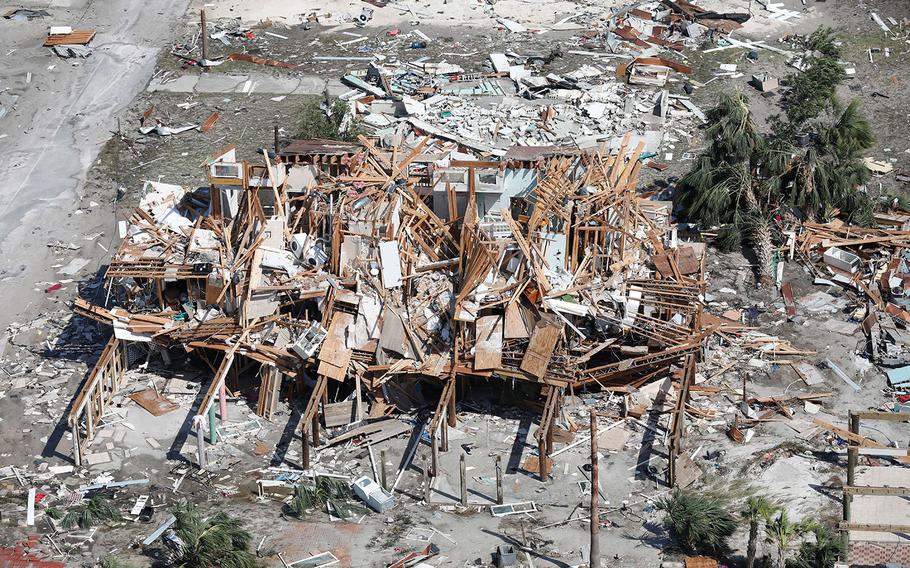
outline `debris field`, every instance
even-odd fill
[[[225,559],[193,565],[188,518],[198,514],[211,531],[227,514],[247,531],[238,541],[251,566],[319,567],[574,566],[745,566],[749,524],[739,514],[727,548],[708,555],[686,544],[669,521],[668,501],[679,495],[720,495],[738,511],[758,495],[774,501],[777,518],[813,519],[843,543],[836,566],[910,565],[910,429],[910,213],[899,204],[905,183],[903,150],[877,147],[860,158],[871,177],[861,190],[882,203],[867,224],[781,212],[770,281],[761,270],[761,252],[721,246],[723,228],[700,226],[680,204],[677,189],[705,154],[715,98],[726,91],[747,92],[761,121],[773,122],[787,74],[806,72],[808,34],[827,21],[823,0],[734,2],[671,0],[542,6],[515,1],[301,3],[298,8],[190,2],[185,27],[173,30],[145,90],[119,115],[85,182],[93,201],[74,207],[73,215],[114,220],[48,243],[53,279],[28,283],[35,307],[19,309],[0,339],[0,428],[5,446],[0,464],[0,566],[224,565]],[[84,66],[105,55],[106,31],[62,23],[55,9],[9,8],[3,25],[46,27],[43,46],[59,65]],[[910,12],[888,3],[841,1],[837,16],[889,48],[844,53],[905,62]],[[762,542],[758,565],[770,566],[821,538],[806,527],[789,546]],[[20,103],[17,94],[0,90],[0,121]],[[841,62],[846,78],[854,77],[863,60]]]

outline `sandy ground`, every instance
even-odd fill
[[[167,42],[176,17],[184,13],[186,0],[160,0],[116,2],[85,0],[59,2],[23,2],[18,5],[48,9],[52,17],[24,23],[0,18],[0,32],[3,36],[4,63],[0,67],[0,88],[18,96],[14,109],[0,121],[0,210],[0,293],[6,307],[0,314],[0,330],[21,313],[40,305],[44,284],[70,278],[56,274],[47,244],[55,240],[69,241],[104,231],[96,240],[104,246],[110,245],[113,220],[107,208],[83,202],[83,186],[88,170],[116,125],[116,114],[144,87],[155,65],[159,49]],[[92,57],[82,60],[62,60],[40,45],[50,23],[97,30]],[[98,267],[102,251],[99,247],[91,253],[92,262],[85,270]],[[82,208],[82,215],[75,216],[74,211]]]
[[[196,11],[205,8],[209,17],[238,19],[247,23],[270,21],[278,25],[291,26],[305,21],[312,15],[317,15],[321,24],[350,28],[358,25],[357,19],[365,8],[373,10],[372,17],[362,27],[377,28],[405,25],[443,25],[492,29],[503,26],[497,20],[506,19],[520,23],[535,33],[543,33],[563,29],[582,29],[586,18],[609,18],[612,10],[620,10],[631,3],[623,0],[596,0],[585,2],[561,0],[546,3],[546,9],[541,10],[537,0],[500,0],[493,2],[482,0],[432,0],[391,2],[382,9],[361,0],[300,0],[290,3],[285,0],[261,0],[257,2],[248,2],[241,0],[192,0],[191,10]],[[742,31],[748,34],[772,33],[787,25],[766,17],[756,2],[751,2],[754,17]],[[709,10],[732,12],[749,12],[750,0],[703,0],[697,3]],[[806,10],[808,16],[816,17],[828,12],[835,2],[820,8],[813,5],[805,7],[797,0],[782,0],[785,8],[795,10]]]

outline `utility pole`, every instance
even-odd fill
[[[598,497],[599,475],[599,463],[597,445],[597,421],[598,413],[592,409],[590,415],[591,451],[591,483],[590,526],[590,541],[589,564],[589,568],[600,568],[599,525]]]

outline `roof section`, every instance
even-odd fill
[[[551,146],[522,146],[514,145],[508,149],[504,157],[505,160],[528,161],[534,161],[542,158],[558,156],[574,156],[579,154],[578,148]]]
[[[324,139],[295,140],[283,148],[278,155],[283,156],[332,155],[338,155],[353,154],[363,149],[358,142],[348,142]]]

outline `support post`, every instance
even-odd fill
[[[277,157],[279,150],[279,127],[276,123],[273,130],[274,136],[274,152]]]
[[[539,473],[540,481],[544,482],[548,481],[546,446],[546,433],[541,433],[538,440]]]
[[[599,459],[597,447],[597,415],[592,409],[590,417],[591,443],[591,492],[590,539],[589,568],[600,568],[599,523],[598,497],[599,475]]]
[[[210,437],[210,443],[214,444],[218,442],[216,427],[216,410],[213,404],[209,410],[208,417],[209,421]]]
[[[446,420],[449,426],[453,428],[457,426],[456,409],[457,383],[457,377],[453,375],[451,381],[456,381],[452,386],[453,391],[448,400],[448,407],[446,413]],[[443,451],[448,451],[447,447],[448,441],[447,434],[446,437],[446,449]]]
[[[859,435],[860,425],[860,416],[851,411],[849,415],[849,427],[850,431],[854,434]]]
[[[228,417],[227,390],[226,386],[223,381],[219,390],[219,408],[221,421],[222,423],[227,421]]]
[[[459,470],[460,480],[460,498],[462,506],[467,506],[467,495],[466,472],[466,467],[465,454],[461,452],[460,459],[460,466]]]
[[[301,437],[302,439],[302,452],[301,463],[302,469],[307,470],[310,466],[310,451],[308,437],[308,433],[304,430]]]
[[[495,460],[496,486],[497,491],[496,500],[497,504],[499,505],[503,504],[503,492],[501,459],[501,455],[496,455]]]
[[[432,471],[433,476],[438,475],[438,465],[439,443],[439,439],[438,432],[431,432],[431,449]]]
[[[364,419],[363,413],[362,394],[361,376],[360,373],[355,373],[355,389],[356,397],[355,401],[356,419],[358,422]],[[276,155],[277,153],[277,125],[276,127]]]
[[[553,451],[554,433],[554,429],[552,423],[547,430],[545,440],[546,438],[545,451],[546,449],[545,457],[550,455]]]
[[[208,60],[209,46],[209,39],[207,31],[207,23],[206,14],[204,9],[200,10],[201,26],[201,37],[202,59],[204,64]]]
[[[77,420],[72,426],[72,434],[74,450],[74,462],[77,467],[81,467],[81,448],[79,426],[78,418]]]
[[[429,460],[424,460],[423,470],[424,484],[424,500],[427,505],[431,504],[430,503],[431,493],[431,484],[432,482],[430,474],[430,465]]]
[[[445,420],[440,421],[441,423],[439,428],[442,440],[441,448],[443,452],[448,452],[449,450],[448,427],[447,422],[450,413],[449,413],[448,408],[445,412]]]
[[[197,440],[197,456],[199,468],[204,470],[206,467],[206,455],[204,430],[201,422],[197,422],[196,426]]]
[[[314,447],[318,447],[320,443],[319,420],[318,412],[312,417],[312,424],[311,429],[313,445]]]
[[[380,480],[382,488],[386,490],[388,489],[387,481],[386,458],[386,450],[381,448],[380,453]]]
[[[855,484],[855,471],[858,460],[858,454],[859,448],[856,446],[848,446],[848,452],[847,475],[847,486],[852,488]],[[845,491],[843,495],[843,522],[850,522],[852,517],[851,507],[853,496],[849,494]],[[844,530],[842,535],[845,554],[849,554],[849,530]],[[850,420],[850,430],[854,431],[854,417],[851,413]],[[856,416],[856,434],[859,430],[858,426],[859,418]]]

